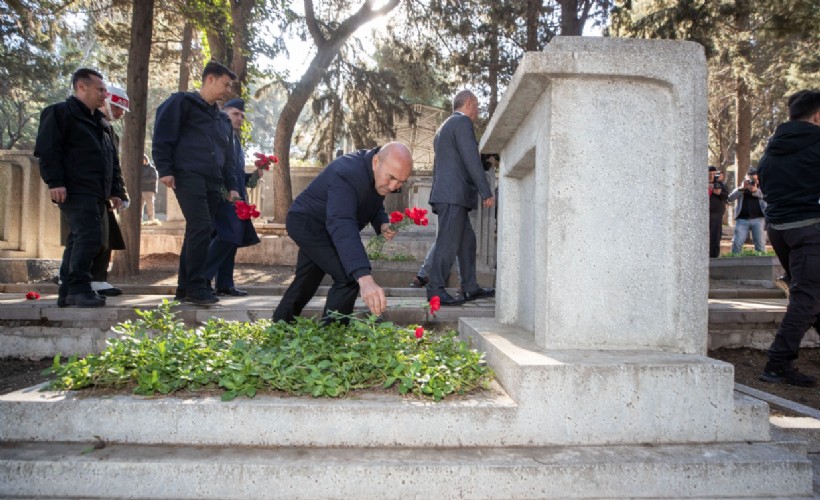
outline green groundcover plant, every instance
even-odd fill
[[[228,401],[240,396],[253,397],[260,391],[282,391],[294,395],[310,395],[316,397],[341,397],[353,390],[391,388],[402,394],[413,394],[438,400],[487,386],[494,374],[484,362],[484,354],[472,349],[452,331],[431,334],[416,326],[401,327],[389,322],[379,322],[372,316],[366,319],[351,318],[350,325],[323,325],[311,319],[299,318],[292,324],[267,320],[244,323],[213,318],[201,327],[188,330],[172,311],[174,302],[164,301],[154,310],[136,310],[139,319],[118,324],[113,330],[120,336],[110,340],[102,353],[81,358],[72,357],[63,363],[58,355],[48,372],[56,377],[46,388],[54,390],[74,390],[93,387],[115,390],[129,390],[141,395],[171,394],[177,391],[202,391],[222,389],[222,400]]]

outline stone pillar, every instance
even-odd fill
[[[497,321],[534,332],[536,345],[550,349],[645,350],[705,354],[707,341],[707,240],[705,172],[707,162],[706,71],[703,47],[693,42],[575,37],[556,37],[543,53],[526,53],[481,141],[482,153],[501,153],[498,233]]]

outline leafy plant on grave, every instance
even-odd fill
[[[739,254],[725,253],[719,256],[722,258],[750,257],[753,256],[761,256],[772,257],[776,255],[773,250],[768,250],[761,252],[756,251],[751,249],[742,249]]]
[[[253,397],[260,391],[282,391],[295,395],[310,395],[316,397],[340,397],[354,390],[392,388],[403,394],[411,394],[440,400],[450,395],[463,394],[485,386],[494,376],[484,362],[483,355],[458,339],[453,331],[425,333],[421,327],[401,327],[389,322],[379,322],[372,316],[365,319],[349,318],[350,324],[323,325],[311,319],[300,318],[294,323],[273,323],[268,320],[247,323],[214,319],[195,329],[187,329],[171,310],[172,302],[164,302],[157,309],[137,312],[139,319],[122,323],[114,327],[120,338],[110,339],[103,353],[78,358],[73,356],[64,363],[58,355],[49,371],[55,377],[48,388],[72,390],[95,388],[132,391],[142,395],[169,394],[179,391],[222,390],[222,400],[230,400],[240,396]]]

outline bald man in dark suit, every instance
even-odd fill
[[[478,115],[478,100],[472,92],[463,89],[453,98],[453,113],[440,127],[434,140],[434,168],[432,189],[429,202],[438,217],[438,229],[427,288],[427,299],[438,296],[443,306],[460,304],[477,298],[495,296],[494,288],[481,288],[476,281],[476,236],[469,219],[469,211],[477,208],[479,194],[485,208],[494,206],[495,200],[481,160],[473,124]],[[445,290],[445,280],[456,257],[459,262],[462,296],[454,297]]]

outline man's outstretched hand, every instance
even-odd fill
[[[386,310],[387,304],[386,297],[383,288],[378,285],[373,278],[372,275],[367,275],[357,279],[360,287],[360,294],[372,314],[379,316]]]

